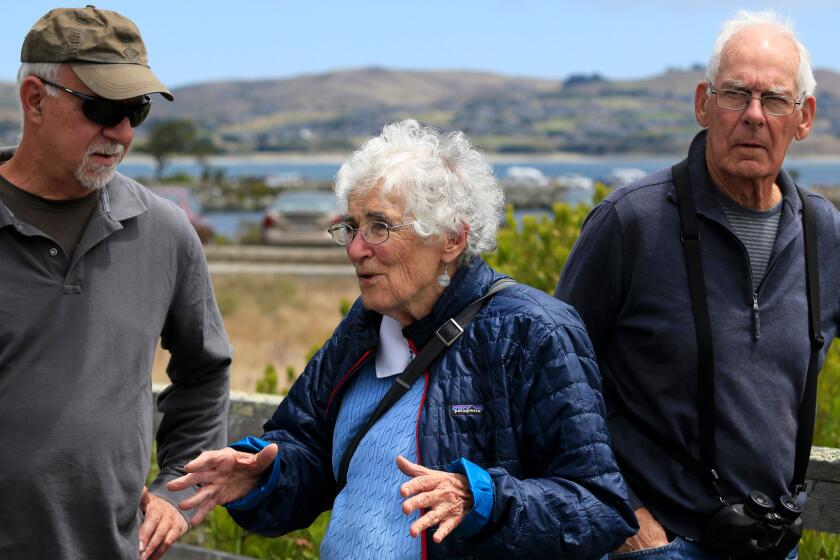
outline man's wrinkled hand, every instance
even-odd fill
[[[624,544],[614,552],[621,553],[656,548],[667,545],[669,541],[665,530],[662,526],[653,516],[647,508],[642,507],[635,510],[635,514],[639,524],[639,530],[637,534],[627,539]]]
[[[140,560],[159,560],[175,542],[189,530],[189,525],[184,517],[174,505],[162,498],[151,493],[144,487],[140,503],[140,508],[143,514],[144,519],[139,531],[140,539],[139,547],[140,553]]]

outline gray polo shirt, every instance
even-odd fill
[[[70,260],[56,242],[37,229],[22,222],[0,201],[0,498],[0,558],[101,559],[138,557],[139,501],[150,462],[153,410],[150,372],[158,340],[172,353],[167,370],[172,383],[157,401],[164,418],[157,434],[160,475],[151,486],[152,491],[176,503],[191,491],[179,496],[167,493],[165,483],[180,475],[180,467],[203,450],[226,444],[230,349],[215,300],[200,242],[182,211],[119,173],[107,184]]]

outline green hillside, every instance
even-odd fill
[[[175,89],[176,103],[156,99],[150,120],[190,119],[226,153],[344,151],[357,145],[360,139],[376,133],[388,121],[411,117],[444,129],[463,129],[485,150],[503,153],[535,154],[561,151],[588,154],[645,153],[680,153],[698,127],[693,116],[693,88],[703,77],[703,69],[697,66],[687,69],[670,69],[659,75],[637,80],[608,80],[596,74],[572,76],[563,81],[507,76],[483,72],[413,71],[367,68],[273,80],[209,82]],[[793,155],[840,154],[840,73],[821,69],[817,74],[818,119],[811,139],[793,146]],[[14,141],[18,125],[12,84],[0,84],[0,135],[6,144]],[[137,132],[142,141],[143,128]]]

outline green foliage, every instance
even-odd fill
[[[553,217],[545,216],[525,216],[520,224],[516,220],[513,207],[508,205],[506,214],[505,225],[497,234],[497,252],[485,256],[486,261],[496,269],[511,276],[518,281],[550,293],[554,291],[561,271],[578,236],[582,225],[591,207],[584,204],[573,206],[563,203],[556,203],[553,208]],[[605,197],[609,191],[606,186],[600,183],[596,185],[593,202],[597,203]]]
[[[163,175],[163,170],[170,156],[176,153],[191,153],[197,134],[196,124],[190,119],[176,119],[156,122],[151,126],[146,143],[139,148],[140,151],[150,154],[156,161],[156,177],[159,181]]]
[[[157,447],[156,442],[153,442],[152,445],[150,465],[150,469],[147,475],[146,482],[147,487],[152,483],[159,473],[159,467],[157,461]]]
[[[267,560],[313,560],[319,558],[319,548],[329,521],[329,512],[322,513],[309,528],[293,532],[277,538],[265,538],[248,532],[236,525],[224,508],[218,506],[210,514],[204,523],[189,533],[183,540],[185,542],[221,551]]]
[[[819,375],[818,394],[818,406],[814,442],[814,446],[835,447],[840,447],[840,345],[834,343],[828,352],[825,363]]]
[[[190,151],[202,165],[206,164],[207,158],[211,155],[215,155],[221,153],[221,151],[213,142],[210,138],[204,136],[202,137],[197,137],[194,142]]]
[[[825,363],[819,375],[818,398],[818,406],[814,437],[814,446],[840,448],[840,345],[834,343],[827,354]],[[840,559],[840,535],[806,531],[801,542],[799,554],[800,558],[817,560],[830,559]]]
[[[263,394],[277,394],[277,384],[278,378],[275,366],[270,363],[266,365],[262,379],[257,380],[256,387],[256,392]]]
[[[227,236],[217,232],[214,232],[209,244],[216,246],[229,246],[234,244],[233,240]]]
[[[279,378],[274,364],[270,363],[266,365],[263,376],[256,383],[256,392],[262,394],[283,395],[287,395],[289,389],[296,379],[298,375],[297,370],[291,366],[285,367],[286,383],[284,389],[278,391],[278,382]],[[322,345],[316,344],[311,347],[306,356],[306,361],[309,362],[320,349]]]
[[[312,359],[315,355],[321,348],[324,345],[320,344],[314,344],[309,350],[306,356],[306,358],[307,362]]]
[[[163,180],[166,184],[181,185],[189,187],[193,185],[194,181],[192,176],[188,173],[184,171],[178,171],[180,172],[173,173],[166,176]]]
[[[348,314],[352,306],[352,302],[344,298],[340,301],[339,310],[340,314],[344,317]]]
[[[840,559],[840,536],[826,533],[821,533],[810,531],[805,531],[799,546],[799,557],[803,560],[833,560]]]

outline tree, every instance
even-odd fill
[[[215,145],[211,139],[205,136],[196,138],[190,151],[197,161],[201,169],[201,180],[206,183],[210,181],[211,177],[211,168],[208,161],[209,156],[220,153],[219,148]]]
[[[159,121],[153,124],[146,142],[139,150],[150,155],[155,159],[156,165],[155,176],[158,181],[162,181],[163,170],[170,156],[177,153],[193,153],[197,131],[195,124],[192,120],[183,119]]]

